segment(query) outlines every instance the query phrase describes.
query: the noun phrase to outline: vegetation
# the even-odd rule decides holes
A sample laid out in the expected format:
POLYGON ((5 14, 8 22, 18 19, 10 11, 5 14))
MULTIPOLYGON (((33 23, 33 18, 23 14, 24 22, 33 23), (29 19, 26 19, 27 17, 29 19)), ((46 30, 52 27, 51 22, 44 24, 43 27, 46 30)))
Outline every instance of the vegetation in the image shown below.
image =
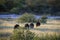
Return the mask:
POLYGON ((0 38, 0 40, 9 40, 6 38, 0 38))
POLYGON ((40 20, 41 22, 42 23, 46 23, 47 21, 47 16, 43 15, 40 20))
POLYGON ((14 30, 14 34, 10 37, 10 40, 60 40, 60 35, 52 34, 54 35, 48 35, 48 34, 44 36, 45 35, 40 36, 37 36, 32 32, 28 30, 23 28, 24 29, 21 28, 19 29, 14 30))
MULTIPOLYGON (((41 0, 0 0, 0 12, 11 12, 15 12, 15 14, 19 14, 19 11, 22 15, 22 13, 27 12, 37 14, 38 12, 38 16, 40 13, 40 15, 45 14, 58 15, 60 15, 59 13, 60 11, 60 1, 58 0, 43 0, 45 1, 41 0)), ((6 13, 2 13, 4 14, 6 13)), ((7 13, 9 14, 11 13, 7 13)))
POLYGON ((36 19, 34 15, 32 14, 24 13, 26 14, 23 14, 19 19, 18 17, 18 22, 36 22, 36 19))
POLYGON ((30 23, 28 22, 35 22, 40 21, 42 23, 46 23, 47 21, 47 17, 48 16, 44 15, 40 18, 38 19, 37 20, 33 14, 24 13, 26 14, 24 14, 20 17, 18 18, 17 22, 24 22, 22 23, 26 22, 30 23))
POLYGON ((12 35, 10 40, 33 40, 34 36, 34 33, 30 32, 30 31, 23 28, 21 28, 17 30, 14 30, 14 34, 12 35))

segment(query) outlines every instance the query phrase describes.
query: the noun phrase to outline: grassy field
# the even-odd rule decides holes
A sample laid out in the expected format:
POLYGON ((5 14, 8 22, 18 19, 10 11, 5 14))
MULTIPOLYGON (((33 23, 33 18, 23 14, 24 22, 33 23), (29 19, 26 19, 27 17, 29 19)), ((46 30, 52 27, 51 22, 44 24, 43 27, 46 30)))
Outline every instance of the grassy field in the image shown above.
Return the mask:
MULTIPOLYGON (((42 35, 42 34, 46 35, 47 33, 48 35, 52 34, 50 35, 57 34, 57 35, 60 34, 60 20, 49 20, 48 19, 47 24, 41 24, 41 26, 37 27, 36 27, 34 22, 34 29, 30 29, 30 31, 35 33, 37 35, 42 35)), ((16 23, 17 22, 5 21, 1 21, 0 19, 0 22, 4 22, 0 24, 0 36, 3 35, 3 34, 7 35, 7 33, 9 33, 11 34, 7 36, 7 37, 11 35, 12 34, 14 29, 13 28, 16 23)), ((24 27, 24 24, 26 23, 20 23, 19 25, 22 27, 24 27)), ((2 37, 3 37, 4 36, 2 36, 2 37)))

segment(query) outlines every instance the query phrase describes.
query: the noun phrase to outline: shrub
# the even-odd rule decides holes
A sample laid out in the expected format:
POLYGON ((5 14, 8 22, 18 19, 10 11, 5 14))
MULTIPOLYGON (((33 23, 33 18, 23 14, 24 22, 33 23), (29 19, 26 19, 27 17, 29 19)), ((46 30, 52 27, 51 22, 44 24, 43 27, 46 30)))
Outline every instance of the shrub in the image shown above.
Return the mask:
POLYGON ((34 15, 32 14, 24 13, 26 14, 24 14, 19 18, 18 19, 19 22, 35 22, 36 20, 34 15))
POLYGON ((46 23, 47 21, 47 16, 43 15, 40 20, 41 22, 42 23, 46 23))
POLYGON ((17 13, 19 12, 19 8, 15 7, 17 8, 12 8, 10 11, 10 12, 17 13))

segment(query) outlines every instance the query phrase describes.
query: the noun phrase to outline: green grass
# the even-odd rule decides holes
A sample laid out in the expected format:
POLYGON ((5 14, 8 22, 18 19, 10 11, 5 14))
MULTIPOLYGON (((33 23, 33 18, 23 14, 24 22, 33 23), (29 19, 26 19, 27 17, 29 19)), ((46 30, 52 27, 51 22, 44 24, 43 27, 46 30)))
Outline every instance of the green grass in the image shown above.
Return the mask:
POLYGON ((42 35, 41 37, 36 36, 35 38, 34 36, 34 40, 60 40, 60 35, 59 35, 53 34, 55 35, 44 35, 46 36, 42 35))
POLYGON ((28 30, 24 29, 21 28, 21 29, 14 30, 14 34, 12 35, 10 40, 60 40, 60 34, 56 35, 58 34, 52 34, 54 35, 45 34, 47 35, 42 34, 42 36, 35 35, 35 34, 27 29, 28 30))
MULTIPOLYGON (((47 34, 45 35, 43 34, 39 36, 40 35, 34 35, 36 34, 32 32, 27 29, 23 28, 25 27, 20 27, 20 28, 13 31, 14 32, 13 35, 10 36, 10 38, 6 37, 0 37, 0 40, 60 40, 60 34, 56 34, 56 33, 51 35, 47 34)), ((3 35, 3 33, 0 33, 0 35, 3 35)), ((6 35, 7 35, 7 34, 6 33, 6 35)))
MULTIPOLYGON (((25 40, 60 40, 60 35, 58 35, 58 36, 54 34, 55 35, 49 35, 51 36, 47 35, 45 36, 42 35, 41 37, 36 36, 32 37, 32 39, 29 38, 31 37, 25 38, 22 36, 21 39, 23 40, 27 39, 25 40)), ((0 40, 8 40, 8 38, 0 38, 0 40)), ((20 37, 18 35, 18 39, 16 38, 17 39, 14 38, 13 40, 20 40, 20 37)), ((14 35, 14 37, 15 37, 15 36, 14 35)), ((12 38, 13 38, 13 37, 12 36, 12 38)), ((10 40, 11 40, 11 39, 10 38, 10 40)))

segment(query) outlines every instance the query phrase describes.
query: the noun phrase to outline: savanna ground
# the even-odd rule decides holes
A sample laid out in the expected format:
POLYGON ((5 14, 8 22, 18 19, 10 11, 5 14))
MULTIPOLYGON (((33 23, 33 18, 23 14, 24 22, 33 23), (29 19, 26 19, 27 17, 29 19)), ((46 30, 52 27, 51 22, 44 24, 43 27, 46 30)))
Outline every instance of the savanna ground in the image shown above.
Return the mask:
MULTIPOLYGON (((52 34, 50 35, 57 34, 57 35, 60 34, 60 20, 49 20, 48 19, 47 24, 41 24, 41 26, 37 27, 36 27, 34 22, 34 29, 30 29, 30 31, 35 33, 37 35, 45 35, 48 34, 48 35, 52 34)), ((8 21, 0 20, 0 22, 4 22, 0 24, 0 38, 1 38, 5 37, 3 38, 8 37, 8 39, 10 35, 13 34, 13 30, 15 30, 13 28, 16 23, 15 21, 8 21)), ((22 27, 24 27, 24 24, 26 23, 20 23, 18 24, 22 27)))

